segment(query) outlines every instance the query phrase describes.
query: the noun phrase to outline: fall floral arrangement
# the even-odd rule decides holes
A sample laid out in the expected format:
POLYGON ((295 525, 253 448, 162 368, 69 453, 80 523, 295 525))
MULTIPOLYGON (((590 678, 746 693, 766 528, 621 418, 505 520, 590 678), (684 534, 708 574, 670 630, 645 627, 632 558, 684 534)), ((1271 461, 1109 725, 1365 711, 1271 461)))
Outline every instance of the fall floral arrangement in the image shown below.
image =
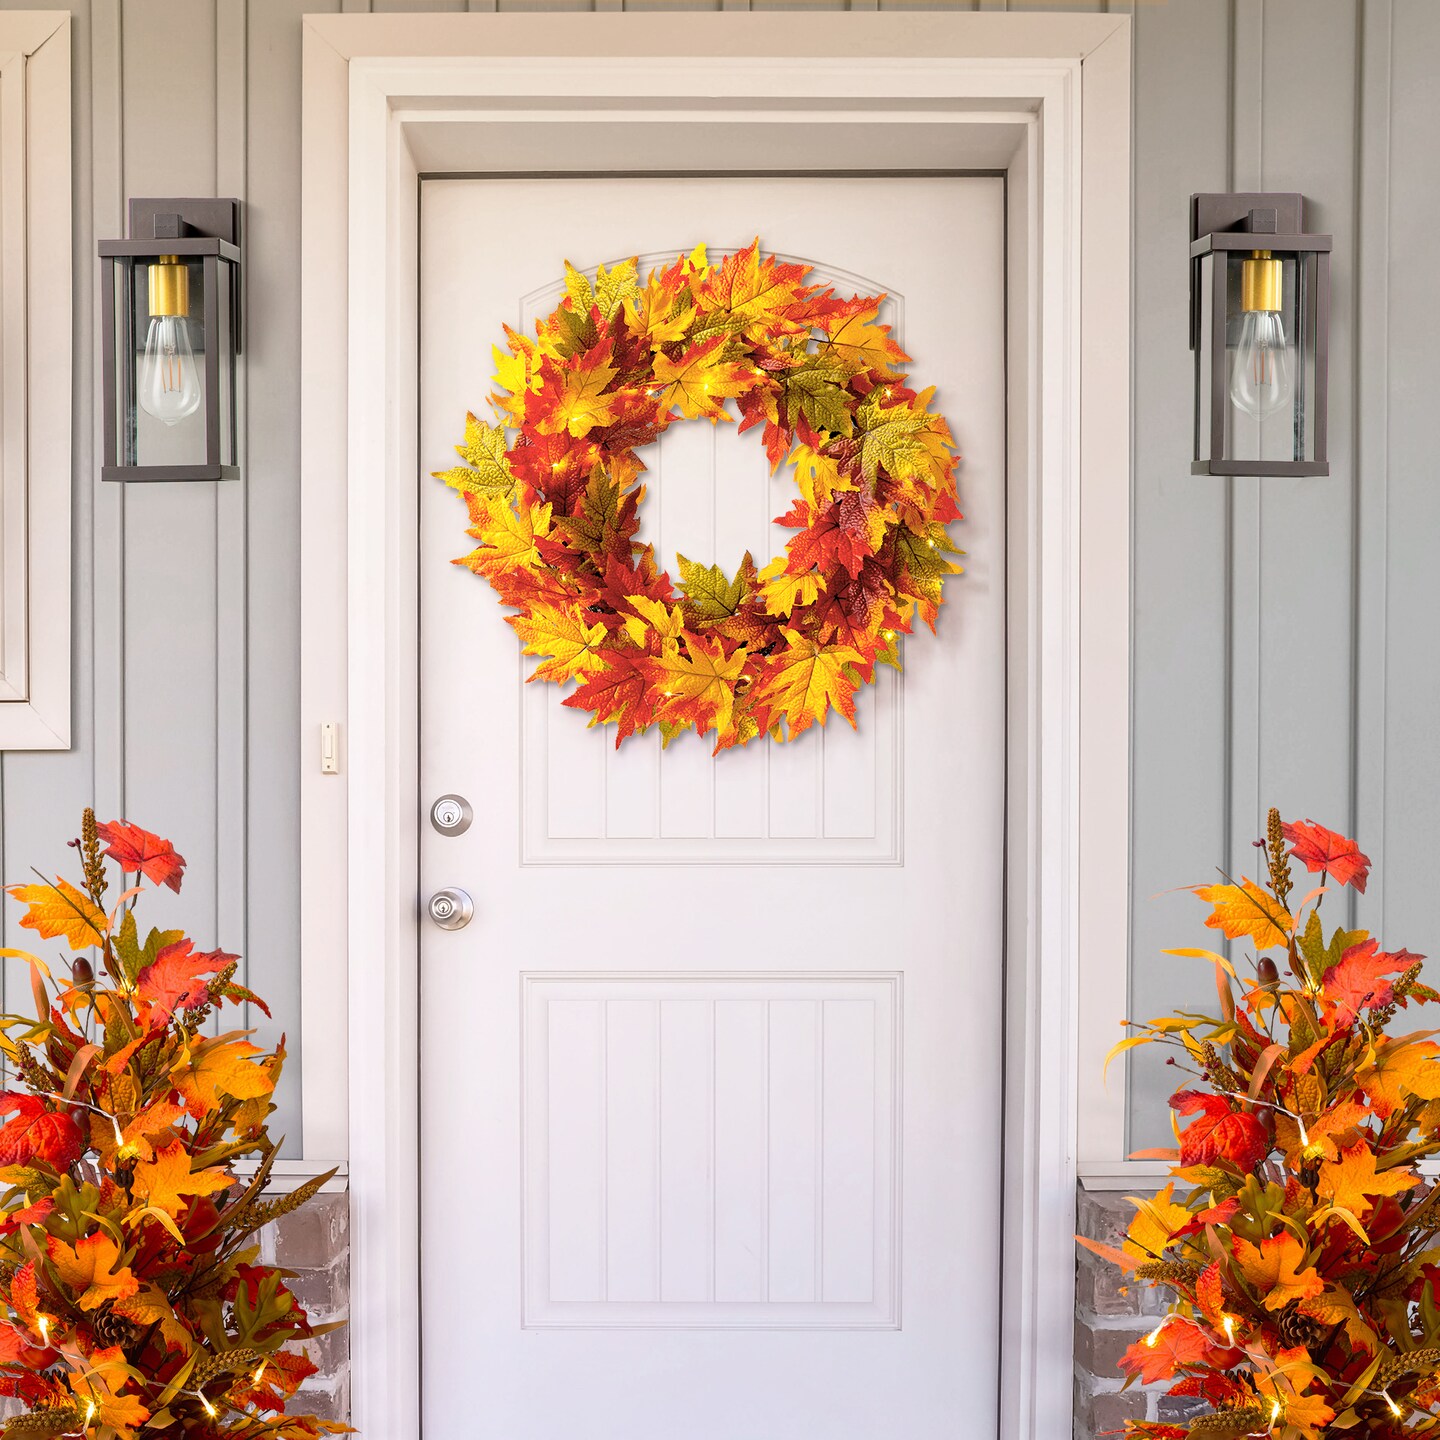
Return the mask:
POLYGON ((100 1440, 135 1440, 151 1433, 303 1440, 347 1426, 285 1412, 286 1403, 316 1366, 290 1345, 334 1327, 313 1326, 284 1282, 289 1272, 258 1263, 257 1231, 315 1194, 328 1175, 275 1199, 262 1198, 276 1151, 265 1128, 285 1049, 267 1052, 211 1020, 228 1005, 265 1003, 235 981, 236 956, 200 952, 180 930, 150 930, 142 940, 135 913, 147 881, 179 891, 186 862, 170 843, 123 821, 99 825, 87 809, 79 841, 82 877, 14 886, 8 892, 27 906, 19 924, 81 953, 58 974, 37 956, 6 949, 28 963, 37 1014, 0 1016, 0 1040, 12 1085, 0 1103, 0 1297, 8 1308, 0 1329, 0 1392, 26 1407, 0 1422, 5 1440, 81 1434, 100 1440), (110 900, 111 869, 136 881, 110 900), (235 1167, 247 1158, 259 1163, 245 1180, 235 1167))
POLYGON ((761 737, 793 738, 835 710, 855 724, 854 694, 882 662, 899 668, 898 639, 916 613, 933 629, 946 576, 958 571, 946 525, 958 517, 952 432, 930 405, 934 389, 917 393, 900 367, 908 358, 877 318, 884 295, 843 297, 807 280, 811 268, 761 254, 758 240, 715 264, 702 246, 640 276, 636 259, 599 270, 594 281, 566 265, 567 293, 531 339, 506 327, 508 354, 496 349, 495 428, 468 415, 460 465, 437 476, 464 496, 477 549, 462 561, 520 613, 506 617, 530 654, 544 657, 532 679, 578 685, 564 703, 616 728, 617 741, 657 726, 665 741, 686 729, 715 734, 716 751, 761 737), (772 470, 791 462, 800 495, 777 523, 796 531, 783 554, 758 569, 747 552, 733 574, 677 556, 679 586, 657 567, 652 546, 637 541, 643 465, 636 453, 679 419, 729 421, 728 401, 735 402, 742 430, 760 426, 772 470))
POLYGON ((1354 842, 1309 821, 1283 825, 1273 809, 1264 842, 1265 884, 1243 878, 1195 889, 1212 910, 1205 924, 1255 952, 1239 967, 1206 948, 1170 951, 1214 965, 1219 1013, 1170 1015, 1144 1024, 1116 1050, 1153 1042, 1174 1047, 1195 1081, 1171 1097, 1179 1148, 1139 1153, 1169 1160, 1188 1193, 1177 1197, 1174 1181, 1153 1199, 1135 1199, 1136 1215, 1121 1250, 1084 1242, 1124 1268, 1133 1283, 1168 1287, 1176 1298, 1161 1323, 1120 1361, 1132 1380, 1171 1381, 1170 1394, 1195 1400, 1199 1413, 1187 1423, 1128 1422, 1127 1434, 1157 1437, 1400 1437, 1440 1430, 1440 1185, 1422 1178, 1416 1162, 1440 1152, 1440 1049, 1427 1029, 1391 1036, 1392 1021, 1412 1003, 1440 998, 1419 980, 1421 956, 1383 950, 1368 932, 1322 923, 1322 901, 1339 886, 1365 887, 1371 863, 1354 842), (1296 864, 1322 879, 1296 903, 1296 864))

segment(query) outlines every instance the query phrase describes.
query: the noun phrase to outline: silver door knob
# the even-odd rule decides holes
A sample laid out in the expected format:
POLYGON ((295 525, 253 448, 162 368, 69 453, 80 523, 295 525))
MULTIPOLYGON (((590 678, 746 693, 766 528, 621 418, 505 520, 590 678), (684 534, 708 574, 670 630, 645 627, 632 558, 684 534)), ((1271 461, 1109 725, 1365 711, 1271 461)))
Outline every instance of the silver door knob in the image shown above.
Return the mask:
POLYGON ((428 911, 432 920, 439 928, 452 931, 464 928, 473 917, 474 907, 470 896, 463 889, 447 888, 436 892, 429 900, 428 911))
POLYGON ((430 816, 433 827, 443 835, 458 836, 468 830, 473 818, 471 806, 463 797, 455 794, 447 794, 438 798, 431 807, 430 816))

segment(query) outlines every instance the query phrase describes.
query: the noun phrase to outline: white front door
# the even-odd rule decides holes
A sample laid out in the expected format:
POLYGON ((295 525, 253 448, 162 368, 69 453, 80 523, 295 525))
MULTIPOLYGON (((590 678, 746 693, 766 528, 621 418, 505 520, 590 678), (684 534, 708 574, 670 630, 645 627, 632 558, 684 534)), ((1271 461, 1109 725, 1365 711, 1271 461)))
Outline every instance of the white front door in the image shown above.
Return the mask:
MULTIPOLYGON (((712 760, 709 742, 684 734, 662 753, 655 735, 614 743, 530 670, 488 584, 450 561, 469 550, 461 501, 437 481, 421 477, 421 796, 464 795, 476 818, 461 837, 422 827, 421 893, 458 886, 474 897, 474 922, 450 933, 421 921, 423 1419, 430 1440, 975 1440, 996 1431, 1001 1172, 1004 750, 1004 213, 1002 180, 991 176, 439 179, 423 184, 421 250, 421 455, 427 470, 447 467, 467 409, 484 413, 502 321, 526 331, 559 300, 565 258, 582 269, 633 255, 662 259, 706 242, 712 255, 748 243, 808 264, 843 293, 883 291, 917 385, 932 385, 957 438, 965 575, 950 579, 936 637, 921 627, 904 641, 905 671, 861 692, 856 732, 837 716, 788 745, 759 740, 712 760)), ((676 552, 732 570, 746 548, 763 565, 792 533, 771 525, 795 493, 785 470, 771 480, 758 432, 678 422, 649 453, 643 535, 666 566, 676 552)))

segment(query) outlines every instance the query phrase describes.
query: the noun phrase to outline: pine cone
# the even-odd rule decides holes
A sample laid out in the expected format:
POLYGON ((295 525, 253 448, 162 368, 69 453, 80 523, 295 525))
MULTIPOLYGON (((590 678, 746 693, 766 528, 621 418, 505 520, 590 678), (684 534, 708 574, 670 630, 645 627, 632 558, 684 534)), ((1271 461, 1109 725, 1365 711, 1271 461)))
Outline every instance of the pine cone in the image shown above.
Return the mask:
POLYGON ((1277 1330, 1284 1347, 1288 1349, 1299 1347, 1309 1349, 1323 1340, 1329 1327, 1302 1312, 1293 1302, 1282 1310, 1277 1321, 1277 1330))
POLYGON ((108 1303, 91 1316, 91 1327, 97 1346, 104 1348, 115 1346, 124 1347, 138 1338, 140 1332, 138 1327, 126 1317, 116 1314, 108 1303))

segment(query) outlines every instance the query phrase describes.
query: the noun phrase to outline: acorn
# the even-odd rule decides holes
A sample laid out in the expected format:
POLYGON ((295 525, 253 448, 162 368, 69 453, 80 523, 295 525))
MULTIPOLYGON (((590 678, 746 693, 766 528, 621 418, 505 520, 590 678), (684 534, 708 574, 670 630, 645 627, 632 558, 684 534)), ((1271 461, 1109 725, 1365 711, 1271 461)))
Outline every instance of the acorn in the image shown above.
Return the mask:
POLYGON ((1260 985, 1267 988, 1272 988, 1279 984, 1279 972, 1272 958, 1264 955, 1257 963, 1257 978, 1260 985))
POLYGON ((95 977, 92 965, 85 957, 79 957, 71 965, 73 982, 79 987, 88 987, 92 985, 95 977))

